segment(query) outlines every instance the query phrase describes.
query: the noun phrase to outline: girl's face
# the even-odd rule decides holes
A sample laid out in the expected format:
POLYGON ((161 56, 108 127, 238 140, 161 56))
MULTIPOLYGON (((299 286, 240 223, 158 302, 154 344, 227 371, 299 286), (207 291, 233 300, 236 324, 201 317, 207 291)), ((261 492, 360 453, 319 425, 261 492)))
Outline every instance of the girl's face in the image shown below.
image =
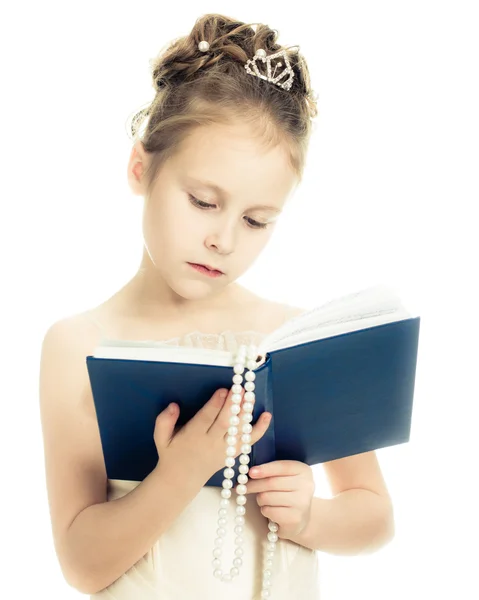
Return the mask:
MULTIPOLYGON (((239 125, 216 125, 197 128, 173 157, 162 166, 150 197, 145 199, 143 217, 144 252, 141 270, 153 287, 157 284, 159 291, 165 282, 173 292, 186 299, 197 300, 219 294, 226 286, 237 279, 252 265, 271 237, 275 222, 288 198, 297 184, 297 177, 290 167, 285 149, 281 146, 265 149, 246 126, 239 125), (189 263, 205 264, 222 271, 223 275, 213 278, 195 270, 189 263), (214 184, 224 192, 207 187, 207 183, 214 184)), ((128 177, 133 193, 145 196, 145 190, 141 183, 141 174, 149 158, 139 141, 133 149, 129 165, 128 177)))

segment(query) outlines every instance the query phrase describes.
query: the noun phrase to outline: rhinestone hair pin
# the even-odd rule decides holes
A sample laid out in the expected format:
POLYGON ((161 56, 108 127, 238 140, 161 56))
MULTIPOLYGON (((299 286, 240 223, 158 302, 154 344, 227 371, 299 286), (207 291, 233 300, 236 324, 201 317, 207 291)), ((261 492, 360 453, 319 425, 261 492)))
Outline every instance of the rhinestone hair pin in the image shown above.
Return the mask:
MULTIPOLYGON (((246 62, 244 66, 247 72, 252 75, 258 77, 289 91, 292 85, 294 73, 285 50, 282 50, 267 56, 265 49, 258 49, 254 57, 246 62), (273 69, 272 60, 279 58, 284 58, 284 68, 279 74, 275 76, 277 68, 283 66, 283 63, 279 61, 274 64, 274 71, 273 69), (266 74, 259 69, 257 62, 259 60, 266 64, 266 74), (279 81, 287 75, 290 76, 284 81, 279 81)), ((199 50, 203 52, 207 52, 211 45, 206 41, 201 41, 198 45, 199 50)), ((297 45, 292 52, 298 52, 297 45)))

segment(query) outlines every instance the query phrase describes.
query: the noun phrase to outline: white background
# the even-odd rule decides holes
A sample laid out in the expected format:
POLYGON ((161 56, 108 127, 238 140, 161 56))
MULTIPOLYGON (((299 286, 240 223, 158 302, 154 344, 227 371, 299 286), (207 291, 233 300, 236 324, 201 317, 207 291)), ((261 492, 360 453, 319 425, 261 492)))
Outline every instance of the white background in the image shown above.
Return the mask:
MULTIPOLYGON (((168 5, 160 2, 30 2, 3 7, 1 43, 2 94, 1 229, 3 283, 2 318, 2 586, 9 600, 42 598, 70 600, 81 596, 64 582, 53 547, 45 485, 38 391, 39 350, 45 331, 55 320, 97 305, 118 290, 134 273, 141 259, 141 199, 130 194, 125 172, 131 147, 125 121, 154 97, 148 61, 172 38, 187 34, 200 14, 220 11, 246 22, 262 22, 278 30, 281 45, 299 44, 308 64, 320 111, 304 180, 266 251, 241 282, 263 296, 307 308, 371 285, 386 283, 397 287, 406 306, 422 315, 411 442, 377 452, 395 505, 396 535, 392 543, 368 557, 340 557, 320 553, 322 599, 474 598, 479 595, 475 570, 477 565, 478 353, 477 301, 479 124, 477 3, 461 1, 344 1, 280 3, 266 0, 256 3, 184 2, 168 5)), ((320 469, 316 469, 318 493, 326 490, 320 469)))

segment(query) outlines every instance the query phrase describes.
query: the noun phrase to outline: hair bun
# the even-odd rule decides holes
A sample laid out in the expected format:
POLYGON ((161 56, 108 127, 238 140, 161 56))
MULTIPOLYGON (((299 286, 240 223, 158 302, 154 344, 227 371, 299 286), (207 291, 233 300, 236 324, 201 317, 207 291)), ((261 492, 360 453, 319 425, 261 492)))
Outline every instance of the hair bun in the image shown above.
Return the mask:
MULTIPOLYGON (((148 108, 136 114, 130 127, 134 139, 141 139, 146 151, 155 156, 145 179, 152 183, 162 160, 186 137, 191 128, 237 117, 241 120, 256 119, 259 113, 264 112, 273 127, 267 129, 270 139, 285 140, 290 147, 291 164, 301 178, 305 162, 306 150, 312 130, 312 119, 317 116, 316 96, 311 88, 307 63, 299 51, 299 45, 283 46, 277 42, 279 31, 261 23, 244 23, 220 14, 213 13, 201 16, 187 35, 174 39, 163 47, 158 55, 150 61, 151 81, 156 95, 148 108), (288 93, 282 93, 279 83, 252 76, 244 66, 255 56, 258 49, 264 49, 267 56, 283 51, 294 74, 288 93), (139 131, 146 124, 140 138, 139 131)), ((280 59, 273 67, 279 66, 280 59)))

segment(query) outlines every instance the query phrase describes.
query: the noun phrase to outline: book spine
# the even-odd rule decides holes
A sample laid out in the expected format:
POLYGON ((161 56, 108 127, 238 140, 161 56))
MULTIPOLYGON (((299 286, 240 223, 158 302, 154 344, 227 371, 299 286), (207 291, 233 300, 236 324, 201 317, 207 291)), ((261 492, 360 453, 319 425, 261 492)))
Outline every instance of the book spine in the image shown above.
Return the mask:
POLYGON ((255 443, 252 448, 251 455, 250 467, 263 464, 275 460, 275 444, 273 398, 273 373, 271 356, 266 353, 266 359, 261 369, 257 374, 255 382, 255 390, 256 398, 253 413, 253 424, 265 412, 271 413, 272 419, 268 428, 262 438, 255 443))

